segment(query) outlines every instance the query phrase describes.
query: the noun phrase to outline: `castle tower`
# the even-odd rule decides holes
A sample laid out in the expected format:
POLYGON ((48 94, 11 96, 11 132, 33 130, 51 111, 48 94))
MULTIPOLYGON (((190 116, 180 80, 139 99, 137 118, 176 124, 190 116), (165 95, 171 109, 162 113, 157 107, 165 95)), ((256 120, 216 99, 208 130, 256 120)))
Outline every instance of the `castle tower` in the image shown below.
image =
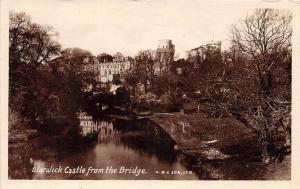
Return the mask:
POLYGON ((163 40, 159 40, 158 48, 157 48, 155 57, 156 61, 155 70, 155 74, 163 75, 161 74, 164 72, 169 71, 171 63, 172 64, 174 60, 174 57, 175 47, 172 43, 172 40, 168 39, 161 39, 163 40))

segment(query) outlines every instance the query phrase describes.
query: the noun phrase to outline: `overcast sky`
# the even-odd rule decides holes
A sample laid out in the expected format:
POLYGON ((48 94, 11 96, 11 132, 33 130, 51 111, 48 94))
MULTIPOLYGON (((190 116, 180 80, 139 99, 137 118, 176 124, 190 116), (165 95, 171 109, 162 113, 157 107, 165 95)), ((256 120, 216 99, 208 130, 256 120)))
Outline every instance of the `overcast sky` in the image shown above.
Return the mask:
POLYGON ((59 34, 58 40, 62 44, 63 48, 74 47, 79 47, 90 51, 95 55, 105 52, 113 55, 118 51, 129 56, 134 56, 139 50, 146 49, 156 49, 159 39, 171 39, 175 45, 176 53, 180 57, 184 57, 184 51, 197 47, 210 40, 219 40, 223 42, 223 49, 228 47, 229 41, 226 41, 230 25, 239 19, 243 18, 254 9, 254 4, 244 5, 247 3, 233 3, 219 2, 203 3, 196 0, 144 0, 140 1, 136 0, 84 0, 49 0, 45 1, 37 0, 11 0, 10 9, 18 12, 23 11, 32 17, 33 22, 52 26, 59 34))

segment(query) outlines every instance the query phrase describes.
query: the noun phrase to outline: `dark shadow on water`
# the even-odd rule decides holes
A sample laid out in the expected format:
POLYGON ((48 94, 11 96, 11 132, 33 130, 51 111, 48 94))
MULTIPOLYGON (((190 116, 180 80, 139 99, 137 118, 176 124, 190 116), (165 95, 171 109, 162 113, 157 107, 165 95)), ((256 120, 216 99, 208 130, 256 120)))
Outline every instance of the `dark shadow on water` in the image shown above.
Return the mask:
POLYGON ((17 149, 10 149, 9 172, 10 178, 15 179, 137 179, 134 177, 81 177, 74 175, 66 177, 65 175, 55 177, 47 176, 38 177, 31 171, 34 165, 39 164, 46 166, 55 165, 76 166, 80 164, 87 166, 106 166, 106 158, 111 165, 116 166, 124 165, 127 166, 133 166, 137 165, 147 167, 149 170, 159 168, 170 170, 177 168, 184 170, 192 170, 194 173, 193 177, 169 177, 142 177, 138 179, 190 179, 213 180, 263 180, 283 178, 284 179, 289 179, 290 172, 290 159, 286 158, 282 164, 270 165, 265 165, 260 162, 247 159, 234 159, 215 161, 206 161, 200 160, 194 157, 188 157, 178 151, 174 150, 175 141, 163 130, 157 125, 146 119, 86 119, 80 121, 79 133, 69 138, 64 138, 60 136, 50 136, 46 134, 41 134, 40 137, 30 141, 30 149, 23 149, 22 156, 12 158, 14 154, 21 154, 16 152, 17 149), (285 174, 288 176, 281 176, 285 174))

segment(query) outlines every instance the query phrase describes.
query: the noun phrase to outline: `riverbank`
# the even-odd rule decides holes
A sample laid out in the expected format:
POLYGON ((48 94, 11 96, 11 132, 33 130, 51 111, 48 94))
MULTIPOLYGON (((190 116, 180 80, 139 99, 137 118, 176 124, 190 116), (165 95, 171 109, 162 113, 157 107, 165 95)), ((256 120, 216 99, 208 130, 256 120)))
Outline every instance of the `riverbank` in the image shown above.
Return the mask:
POLYGON ((62 154, 66 154, 72 151, 83 151, 92 146, 97 141, 96 137, 98 136, 93 133, 83 137, 78 136, 75 138, 70 138, 64 135, 57 135, 42 133, 35 129, 23 129, 15 129, 9 131, 8 144, 8 174, 10 179, 32 179, 33 172, 31 171, 34 165, 33 159, 38 159, 42 160, 51 159, 56 159, 62 154))
POLYGON ((235 119, 225 118, 220 119, 208 118, 199 114, 187 114, 176 113, 172 114, 156 114, 146 117, 148 118, 156 123, 163 129, 175 140, 177 144, 176 148, 182 151, 185 155, 196 157, 202 160, 212 160, 234 158, 243 158, 252 159, 257 157, 260 153, 259 147, 257 145, 258 142, 254 133, 244 125, 235 119))
POLYGON ((291 154, 286 155, 281 162, 266 164, 262 163, 260 159, 260 151, 256 135, 252 130, 235 119, 225 118, 220 119, 208 118, 205 115, 199 114, 164 113, 160 114, 155 114, 146 117, 162 128, 166 132, 177 142, 176 149, 181 152, 181 157, 188 166, 204 179, 231 180, 291 180, 291 154))
POLYGON ((34 150, 34 146, 32 142, 34 139, 38 138, 40 134, 39 134, 37 130, 31 129, 15 129, 9 131, 8 144, 8 153, 9 151, 8 160, 8 172, 9 178, 20 179, 28 179, 31 177, 32 173, 23 167, 31 166, 29 164, 30 155, 32 150, 34 150))

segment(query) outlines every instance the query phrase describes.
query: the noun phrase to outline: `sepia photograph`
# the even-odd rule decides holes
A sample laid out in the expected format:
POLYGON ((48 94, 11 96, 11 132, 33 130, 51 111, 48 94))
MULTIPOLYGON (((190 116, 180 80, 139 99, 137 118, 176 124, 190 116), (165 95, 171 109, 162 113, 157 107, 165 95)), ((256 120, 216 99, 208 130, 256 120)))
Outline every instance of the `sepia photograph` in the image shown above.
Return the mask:
POLYGON ((135 0, 115 1, 51 0, 47 1, 27 0, 11 0, 8 9, 8 147, 8 180, 199 180, 248 180, 291 181, 292 127, 292 76, 293 26, 294 12, 288 7, 262 7, 240 2, 213 2, 206 4, 196 0, 187 1, 177 0, 135 0))

